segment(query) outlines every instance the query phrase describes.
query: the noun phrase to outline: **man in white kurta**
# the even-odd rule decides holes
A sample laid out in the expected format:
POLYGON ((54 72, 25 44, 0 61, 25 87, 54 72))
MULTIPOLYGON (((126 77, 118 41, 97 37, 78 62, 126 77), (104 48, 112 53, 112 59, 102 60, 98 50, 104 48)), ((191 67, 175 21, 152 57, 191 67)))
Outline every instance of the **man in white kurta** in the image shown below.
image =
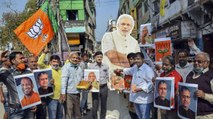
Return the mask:
MULTIPOLYGON (((102 39, 102 48, 103 58, 103 62, 109 66, 110 70, 110 76, 114 76, 113 71, 115 69, 122 69, 126 67, 129 67, 129 64, 127 58, 127 54, 134 52, 132 53, 140 52, 140 47, 139 49, 138 41, 129 34, 131 33, 134 26, 134 21, 131 15, 124 14, 120 16, 117 21, 117 30, 112 32, 105 33, 102 39)), ((110 92, 108 98, 108 102, 115 102, 113 103, 108 103, 108 109, 117 109, 117 111, 119 111, 120 118, 124 118, 128 113, 128 109, 126 107, 128 101, 127 101, 120 95, 119 95, 115 92, 110 92)), ((110 89, 113 89, 111 88, 113 87, 109 86, 110 89)), ((112 84, 111 82, 108 84, 112 84)))

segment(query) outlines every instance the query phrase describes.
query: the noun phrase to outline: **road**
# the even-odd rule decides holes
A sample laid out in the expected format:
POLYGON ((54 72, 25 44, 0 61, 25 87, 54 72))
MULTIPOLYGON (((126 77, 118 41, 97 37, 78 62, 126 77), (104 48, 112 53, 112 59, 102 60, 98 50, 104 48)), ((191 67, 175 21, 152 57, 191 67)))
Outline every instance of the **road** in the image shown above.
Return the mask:
MULTIPOLYGON (((108 92, 107 109, 107 114, 106 119, 130 119, 127 107, 128 102, 126 101, 128 100, 123 97, 123 94, 119 94, 115 91, 110 91, 108 92)), ((91 103, 92 105, 91 101, 92 103, 91 93, 89 93, 88 100, 88 107, 91 108, 92 108, 91 103)), ((83 119, 90 119, 91 117, 91 112, 92 111, 88 112, 86 116, 83 117, 83 119)))

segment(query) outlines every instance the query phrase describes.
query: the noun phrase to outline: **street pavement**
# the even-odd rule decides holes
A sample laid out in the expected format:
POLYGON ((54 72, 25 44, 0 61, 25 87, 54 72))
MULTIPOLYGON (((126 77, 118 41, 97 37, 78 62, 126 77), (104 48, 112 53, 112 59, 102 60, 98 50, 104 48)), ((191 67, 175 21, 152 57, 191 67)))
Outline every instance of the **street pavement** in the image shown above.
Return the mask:
MULTIPOLYGON (((106 119, 130 119, 130 116, 129 115, 127 105, 128 107, 128 100, 123 97, 123 94, 120 94, 116 91, 110 91, 108 92, 107 107, 107 112, 106 119)), ((91 110, 92 106, 92 100, 91 93, 89 93, 88 98, 88 106, 91 110)), ((86 114, 88 115, 83 116, 83 119, 91 119, 92 112, 90 111, 86 114)), ((99 116, 99 111, 98 114, 99 116)))
MULTIPOLYGON (((115 91, 110 91, 108 92, 107 109, 107 114, 106 119, 130 119, 128 111, 127 104, 128 104, 127 99, 126 100, 123 96, 123 94, 119 94, 115 91)), ((88 105, 89 109, 92 109, 92 100, 91 93, 89 93, 88 98, 88 105)), ((3 105, 1 102, 0 107, 0 119, 3 119, 4 110, 3 105)), ((83 116, 83 119, 91 119, 92 112, 90 111, 86 114, 88 115, 83 116)), ((99 111, 98 114, 99 116, 99 111)))

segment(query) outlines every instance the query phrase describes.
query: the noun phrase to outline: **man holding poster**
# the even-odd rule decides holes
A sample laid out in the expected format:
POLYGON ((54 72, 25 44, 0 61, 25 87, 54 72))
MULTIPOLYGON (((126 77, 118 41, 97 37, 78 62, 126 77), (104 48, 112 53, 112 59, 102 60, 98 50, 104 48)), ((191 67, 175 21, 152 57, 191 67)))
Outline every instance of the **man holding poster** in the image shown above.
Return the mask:
MULTIPOLYGON (((164 56, 162 62, 163 60, 162 67, 162 68, 164 72, 159 76, 162 77, 174 77, 174 98, 169 100, 171 101, 171 107, 175 107, 176 103, 177 105, 176 100, 175 102, 178 92, 178 82, 183 82, 183 80, 181 76, 175 69, 175 61, 173 57, 171 56, 164 56)), ((177 117, 177 111, 176 113, 175 108, 171 110, 166 110, 166 115, 165 113, 161 113, 161 118, 166 118, 170 119, 170 118, 172 119, 177 117)), ((162 110, 161 112, 163 112, 162 110)))
POLYGON ((31 73, 30 71, 26 70, 26 68, 24 62, 24 57, 23 53, 17 51, 13 51, 9 56, 9 59, 12 64, 13 68, 13 69, 9 71, 7 70, 0 72, 0 79, 6 86, 8 90, 9 94, 9 101, 8 99, 9 107, 9 118, 24 118, 33 119, 34 114, 32 109, 36 109, 34 108, 30 108, 22 110, 20 102, 18 99, 19 99, 18 93, 16 89, 16 85, 13 76, 18 75, 29 73, 31 73))
MULTIPOLYGON (((140 52, 136 53, 135 54, 135 64, 133 67, 124 69, 123 68, 123 73, 127 75, 132 75, 133 77, 131 85, 130 95, 129 100, 134 103, 136 113, 139 119, 149 119, 150 117, 150 112, 154 96, 152 90, 153 90, 153 86, 152 79, 154 76, 154 72, 151 67, 150 67, 145 63, 144 59, 144 55, 140 52)), ((122 70, 117 69, 115 72, 118 73, 122 72, 122 70)))
POLYGON ((198 98, 197 107, 197 115, 196 119, 212 119, 213 117, 213 70, 211 69, 209 69, 210 59, 210 55, 204 52, 200 52, 195 56, 194 63, 194 68, 192 72, 190 72, 186 79, 186 83, 198 84, 198 89, 195 93, 195 94, 198 98))
MULTIPOLYGON (((98 69, 100 71, 99 76, 100 76, 99 81, 99 92, 92 92, 92 117, 90 118, 94 119, 98 119, 98 115, 97 114, 99 106, 99 101, 101 105, 101 110, 99 110, 100 114, 100 119, 105 119, 106 117, 107 108, 107 104, 108 92, 107 81, 109 77, 109 68, 106 64, 102 63, 103 55, 104 54, 100 51, 97 51, 94 55, 95 61, 96 62, 91 64, 87 67, 90 69, 98 69)), ((94 76, 93 75, 93 81, 97 79, 94 76)))

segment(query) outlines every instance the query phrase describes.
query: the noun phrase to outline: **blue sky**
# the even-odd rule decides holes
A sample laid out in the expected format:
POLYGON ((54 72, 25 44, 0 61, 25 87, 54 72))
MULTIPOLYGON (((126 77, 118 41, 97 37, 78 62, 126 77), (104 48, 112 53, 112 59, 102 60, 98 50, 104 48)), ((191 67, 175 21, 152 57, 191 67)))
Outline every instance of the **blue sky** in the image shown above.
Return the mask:
POLYGON ((96 22, 97 26, 95 31, 96 35, 96 40, 99 41, 101 40, 103 36, 106 31, 109 18, 110 19, 115 19, 116 21, 119 7, 119 0, 96 0, 96 22))
POLYGON ((11 8, 14 10, 19 12, 24 10, 25 5, 28 0, 0 0, 0 18, 2 18, 2 14, 3 12, 7 12, 12 11, 6 6, 10 4, 8 3, 11 3, 11 8))
MULTIPOLYGON (((97 26, 95 31, 96 33, 96 40, 99 41, 101 40, 103 36, 106 31, 109 18, 110 19, 117 19, 117 15, 119 6, 119 0, 95 0, 96 8, 96 20, 97 26)), ((6 3, 12 3, 11 7, 12 9, 21 12, 19 11, 23 11, 24 8, 26 3, 29 0, 0 0, 0 18, 2 18, 2 13, 10 11, 7 7, 6 3)))

